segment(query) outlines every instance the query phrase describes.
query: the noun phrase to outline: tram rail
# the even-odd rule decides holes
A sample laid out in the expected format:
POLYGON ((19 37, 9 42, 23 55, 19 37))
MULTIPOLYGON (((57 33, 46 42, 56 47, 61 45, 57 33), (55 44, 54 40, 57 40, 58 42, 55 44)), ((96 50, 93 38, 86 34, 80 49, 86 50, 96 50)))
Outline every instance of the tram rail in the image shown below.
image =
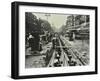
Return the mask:
MULTIPOLYGON (((57 54, 59 57, 57 57, 57 58, 60 58, 58 59, 59 62, 58 63, 59 66, 63 67, 63 66, 71 66, 70 63, 71 60, 70 60, 70 56, 72 58, 72 60, 75 60, 73 62, 76 62, 76 65, 72 65, 72 66, 77 66, 78 65, 78 66, 86 65, 86 63, 83 61, 83 59, 81 58, 81 54, 78 52, 78 50, 76 50, 76 49, 72 48, 72 45, 71 44, 69 44, 69 42, 62 37, 60 36, 58 38, 59 41, 58 42, 55 49, 54 50, 52 54, 52 56, 48 64, 47 67, 54 67, 54 64, 55 64, 55 60, 57 60, 56 57, 57 54), (59 54, 59 52, 61 53, 59 54), (60 54, 62 54, 60 55, 60 54), (58 49, 59 49, 59 50, 58 49)), ((57 66, 58 67, 58 66, 57 66)))
POLYGON ((81 54, 78 50, 73 48, 71 44, 67 42, 69 41, 66 40, 66 42, 64 38, 60 38, 62 39, 61 42, 62 40, 64 44, 62 44, 69 48, 69 50, 74 58, 77 58, 75 59, 80 61, 78 61, 79 63, 79 65, 86 65, 86 64, 83 60, 81 54))

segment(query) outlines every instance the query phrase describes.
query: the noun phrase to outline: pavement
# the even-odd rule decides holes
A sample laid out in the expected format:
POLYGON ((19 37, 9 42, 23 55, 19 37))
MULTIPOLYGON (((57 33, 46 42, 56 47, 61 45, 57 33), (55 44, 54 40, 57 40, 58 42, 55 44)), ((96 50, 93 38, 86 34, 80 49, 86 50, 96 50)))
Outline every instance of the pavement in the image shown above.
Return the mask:
POLYGON ((25 52, 25 56, 26 54, 25 59, 25 68, 39 68, 47 66, 45 65, 45 61, 44 57, 46 57, 46 54, 47 50, 50 50, 52 46, 52 43, 51 42, 49 43, 44 46, 42 46, 43 50, 39 52, 35 52, 31 51, 31 48, 27 48, 25 52))

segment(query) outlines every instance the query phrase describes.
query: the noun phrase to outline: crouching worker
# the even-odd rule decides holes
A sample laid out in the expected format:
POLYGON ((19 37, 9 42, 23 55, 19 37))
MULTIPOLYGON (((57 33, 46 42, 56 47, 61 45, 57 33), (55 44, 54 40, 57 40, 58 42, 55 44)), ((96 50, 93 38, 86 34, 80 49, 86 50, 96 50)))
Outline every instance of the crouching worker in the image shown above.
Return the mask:
POLYGON ((77 63, 76 62, 74 59, 72 61, 72 57, 69 57, 69 61, 68 62, 69 66, 76 66, 77 63))

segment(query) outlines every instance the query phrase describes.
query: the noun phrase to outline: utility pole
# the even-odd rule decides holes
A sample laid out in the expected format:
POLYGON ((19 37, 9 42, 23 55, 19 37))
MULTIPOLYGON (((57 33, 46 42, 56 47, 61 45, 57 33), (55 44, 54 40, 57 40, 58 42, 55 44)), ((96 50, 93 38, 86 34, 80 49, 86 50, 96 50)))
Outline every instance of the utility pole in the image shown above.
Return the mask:
POLYGON ((51 15, 48 13, 45 14, 45 15, 47 19, 48 22, 48 19, 51 15))

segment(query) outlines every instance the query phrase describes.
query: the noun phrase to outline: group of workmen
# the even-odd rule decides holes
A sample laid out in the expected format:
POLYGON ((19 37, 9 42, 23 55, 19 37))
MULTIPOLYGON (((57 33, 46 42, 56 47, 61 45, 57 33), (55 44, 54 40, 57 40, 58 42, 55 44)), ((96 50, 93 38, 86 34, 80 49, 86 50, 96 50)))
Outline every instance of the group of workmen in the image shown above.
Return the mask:
MULTIPOLYGON (((60 48, 56 48, 58 45, 59 47, 59 38, 58 34, 51 34, 53 35, 48 34, 46 40, 44 41, 48 42, 52 42, 52 47, 55 51, 56 49, 56 55, 55 53, 56 57, 55 55, 54 67, 58 67, 62 66, 63 62, 60 61, 61 53, 61 52, 60 48)), ((33 33, 29 33, 28 37, 27 35, 27 39, 29 46, 30 48, 31 46, 31 51, 41 51, 42 49, 42 43, 43 39, 37 34, 33 33)), ((69 57, 69 62, 68 60, 69 66, 75 66, 76 64, 73 60, 72 62, 72 57, 69 57)))

